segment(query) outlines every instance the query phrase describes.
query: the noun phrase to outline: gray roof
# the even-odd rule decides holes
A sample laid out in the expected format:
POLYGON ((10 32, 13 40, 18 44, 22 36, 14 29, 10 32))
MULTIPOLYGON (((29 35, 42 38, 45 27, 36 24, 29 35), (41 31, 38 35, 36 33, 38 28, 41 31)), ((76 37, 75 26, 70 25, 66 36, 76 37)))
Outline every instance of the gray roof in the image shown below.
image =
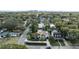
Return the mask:
POLYGON ((14 35, 20 34, 21 33, 11 32, 3 32, 1 33, 0 34, 2 36, 6 36, 7 34, 14 35))
POLYGON ((0 33, 1 36, 4 36, 10 33, 8 32, 2 32, 4 33, 0 33))

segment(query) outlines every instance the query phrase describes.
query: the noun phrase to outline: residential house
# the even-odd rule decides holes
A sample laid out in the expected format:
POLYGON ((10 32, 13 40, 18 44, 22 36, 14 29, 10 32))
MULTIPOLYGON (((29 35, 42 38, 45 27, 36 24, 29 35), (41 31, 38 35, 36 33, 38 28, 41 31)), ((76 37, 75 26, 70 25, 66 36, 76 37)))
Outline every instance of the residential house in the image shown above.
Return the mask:
POLYGON ((0 33, 1 33, 7 30, 6 28, 2 29, 1 28, 0 33))
POLYGON ((15 37, 20 35, 20 33, 13 32, 9 32, 7 31, 5 32, 1 32, 0 34, 0 38, 3 38, 8 36, 8 35, 12 37, 15 37))
POLYGON ((10 32, 4 32, 0 33, 0 38, 6 37, 9 33, 10 32))
POLYGON ((20 34, 21 33, 11 32, 8 34, 11 36, 19 36, 20 34))
POLYGON ((49 35, 48 31, 38 30, 37 33, 39 36, 39 38, 43 38, 46 39, 50 36, 49 35))
POLYGON ((42 16, 39 17, 40 21, 40 22, 44 22, 45 18, 42 16))
POLYGON ((62 40, 63 38, 61 34, 61 33, 56 30, 53 30, 51 35, 54 39, 58 40, 62 40))
POLYGON ((61 20, 69 22, 67 21, 69 21, 69 17, 67 16, 63 16, 62 15, 61 20))
POLYGON ((53 24, 50 24, 50 28, 55 28, 57 27, 53 24))
POLYGON ((38 29, 40 30, 41 29, 42 31, 45 26, 44 23, 43 24, 42 22, 38 24, 38 29))
POLYGON ((59 32, 57 30, 53 30, 51 33, 51 36, 54 37, 54 35, 52 34, 59 32))

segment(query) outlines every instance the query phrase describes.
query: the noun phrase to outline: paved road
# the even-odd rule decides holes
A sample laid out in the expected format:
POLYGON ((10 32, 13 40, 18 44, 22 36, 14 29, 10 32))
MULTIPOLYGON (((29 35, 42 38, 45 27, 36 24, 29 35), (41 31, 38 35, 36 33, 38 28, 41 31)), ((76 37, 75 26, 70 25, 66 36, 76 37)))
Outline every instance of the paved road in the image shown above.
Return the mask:
POLYGON ((28 20, 24 21, 24 26, 26 26, 27 21, 28 20))
POLYGON ((26 39, 27 41, 26 36, 30 29, 28 28, 32 25, 30 24, 23 33, 20 37, 18 43, 19 44, 24 44, 24 42, 26 39))

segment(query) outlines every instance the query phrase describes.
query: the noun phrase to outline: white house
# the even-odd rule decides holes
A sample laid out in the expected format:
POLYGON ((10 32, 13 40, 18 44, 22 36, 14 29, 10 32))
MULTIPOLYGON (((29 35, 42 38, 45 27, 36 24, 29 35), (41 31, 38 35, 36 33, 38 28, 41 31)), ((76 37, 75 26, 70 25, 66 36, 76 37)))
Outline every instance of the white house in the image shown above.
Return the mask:
POLYGON ((38 24, 38 28, 41 29, 45 27, 44 22, 43 24, 42 22, 38 24))
POLYGON ((57 30, 53 30, 51 34, 51 36, 54 36, 54 32, 55 33, 59 32, 57 30))
POLYGON ((8 33, 11 35, 9 36, 19 36, 20 34, 21 33, 12 32, 8 33))
POLYGON ((54 24, 50 24, 50 28, 56 28, 54 24))
POLYGON ((47 31, 45 31, 45 36, 46 38, 49 37, 49 32, 47 31))

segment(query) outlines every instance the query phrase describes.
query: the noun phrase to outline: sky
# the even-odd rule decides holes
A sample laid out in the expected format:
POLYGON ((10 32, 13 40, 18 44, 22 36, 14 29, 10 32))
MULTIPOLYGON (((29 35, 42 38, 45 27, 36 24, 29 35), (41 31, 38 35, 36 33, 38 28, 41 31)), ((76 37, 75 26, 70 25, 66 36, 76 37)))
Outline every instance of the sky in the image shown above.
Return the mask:
POLYGON ((0 11, 21 11, 34 10, 47 11, 79 11, 79 1, 77 0, 0 0, 0 11))

